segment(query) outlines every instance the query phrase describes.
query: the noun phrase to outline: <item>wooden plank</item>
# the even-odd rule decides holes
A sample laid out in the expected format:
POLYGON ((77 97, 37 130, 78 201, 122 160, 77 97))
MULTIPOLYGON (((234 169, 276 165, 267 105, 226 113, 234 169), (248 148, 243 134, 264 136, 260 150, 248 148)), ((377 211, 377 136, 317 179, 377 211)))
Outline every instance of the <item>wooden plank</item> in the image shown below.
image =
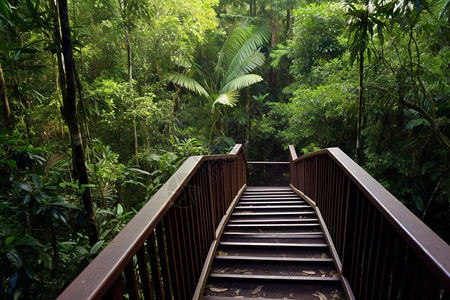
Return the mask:
POLYGON ((254 261, 258 261, 281 262, 285 263, 292 262, 303 262, 324 263, 328 263, 333 262, 335 261, 331 258, 307 258, 285 257, 271 257, 265 256, 267 257, 261 256, 239 256, 217 255, 216 254, 215 259, 222 260, 233 260, 254 261))
POLYGON ((297 243, 258 243, 238 242, 221 242, 218 244, 226 246, 239 246, 260 247, 290 247, 309 248, 327 248, 327 244, 297 243))
POLYGON ((261 280, 265 281, 269 280, 272 281, 308 281, 331 282, 339 282, 340 280, 339 278, 331 277, 324 277, 302 276, 291 276, 269 275, 263 275, 231 274, 227 274, 211 273, 209 277, 216 278, 232 279, 247 280, 261 280))

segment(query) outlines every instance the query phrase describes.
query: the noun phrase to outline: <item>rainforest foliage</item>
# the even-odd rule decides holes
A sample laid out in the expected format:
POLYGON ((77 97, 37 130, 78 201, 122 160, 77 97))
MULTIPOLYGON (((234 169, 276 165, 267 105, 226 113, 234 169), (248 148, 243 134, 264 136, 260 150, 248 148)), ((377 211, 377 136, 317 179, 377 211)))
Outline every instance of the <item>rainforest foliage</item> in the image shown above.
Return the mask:
POLYGON ((227 152, 236 143, 244 144, 249 160, 287 160, 287 146, 293 143, 302 154, 326 147, 339 147, 352 157, 445 240, 450 241, 450 178, 449 174, 450 142, 449 35, 450 2, 445 0, 362 0, 358 1, 270 0, 83 0, 0 0, 0 294, 3 299, 53 299, 120 230, 188 156, 227 152))

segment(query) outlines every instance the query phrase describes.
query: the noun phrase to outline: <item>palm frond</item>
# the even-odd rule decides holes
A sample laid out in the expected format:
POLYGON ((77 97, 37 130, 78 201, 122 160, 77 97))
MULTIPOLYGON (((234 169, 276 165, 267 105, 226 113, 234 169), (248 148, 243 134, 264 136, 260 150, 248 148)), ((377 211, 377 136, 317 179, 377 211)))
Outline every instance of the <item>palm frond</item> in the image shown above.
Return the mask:
POLYGON ((207 91, 195 80, 185 75, 180 73, 171 72, 167 74, 166 80, 170 82, 172 82, 185 88, 200 95, 202 95, 206 97, 210 97, 207 91))
POLYGON ((245 60, 240 62, 233 67, 230 67, 228 72, 225 76, 224 82, 227 83, 231 81, 232 80, 249 73, 256 69, 258 67, 263 65, 265 61, 265 55, 257 50, 250 55, 245 58, 245 60))
POLYGON ((219 93, 226 93, 234 90, 238 90, 242 88, 247 87, 253 84, 258 82, 263 81, 263 79, 260 75, 252 74, 247 74, 234 79, 229 82, 224 86, 222 88, 219 93))
POLYGON ((214 108, 215 104, 219 103, 224 105, 231 106, 231 107, 235 106, 238 100, 239 94, 237 90, 233 90, 225 93, 220 94, 215 101, 214 101, 212 106, 214 110, 214 108))
POLYGON ((233 57, 228 67, 225 77, 226 77, 238 66, 243 62, 263 45, 268 41, 271 33, 267 29, 263 28, 250 27, 250 28, 245 29, 248 37, 245 41, 236 52, 229 54, 233 57))
POLYGON ((224 68, 224 66, 229 66, 236 54, 242 46, 251 35, 249 31, 241 27, 236 27, 233 31, 229 36, 226 41, 219 53, 218 61, 216 67, 216 72, 224 68))

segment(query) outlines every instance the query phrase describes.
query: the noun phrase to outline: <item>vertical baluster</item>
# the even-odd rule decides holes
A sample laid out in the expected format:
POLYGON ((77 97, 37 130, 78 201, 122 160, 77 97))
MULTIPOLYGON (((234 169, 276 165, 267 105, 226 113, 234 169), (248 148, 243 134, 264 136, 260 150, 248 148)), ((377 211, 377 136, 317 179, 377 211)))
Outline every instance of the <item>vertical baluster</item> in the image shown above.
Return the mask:
MULTIPOLYGON (((188 251, 186 243, 186 238, 184 228, 185 230, 183 214, 180 208, 176 207, 173 211, 174 211, 174 222, 177 241, 178 241, 176 251, 178 258, 179 263, 177 268, 180 268, 181 281, 183 294, 181 299, 186 299, 190 296, 189 289, 189 277, 192 275, 188 271, 189 268, 188 265, 190 263, 188 255, 188 251)), ((179 206, 182 203, 177 202, 179 206)), ((182 195, 179 196, 182 197, 182 195)))
POLYGON ((213 236, 215 236, 216 220, 216 210, 215 205, 213 187, 212 182, 211 169, 211 165, 209 161, 208 164, 208 177, 209 193, 209 197, 211 208, 212 224, 209 225, 212 225, 210 231, 212 232, 213 236))
POLYGON ((165 227, 167 236, 168 254, 169 260, 168 260, 170 272, 173 295, 175 299, 181 299, 181 297, 184 293, 182 289, 182 279, 183 275, 180 268, 179 256, 176 252, 176 246, 177 238, 175 229, 174 218, 174 214, 173 212, 175 208, 173 205, 172 207, 168 212, 164 220, 164 224, 168 227, 165 227))
POLYGON ((208 187, 205 179, 206 177, 204 165, 201 168, 201 172, 198 180, 201 187, 200 193, 201 195, 200 211, 201 215, 201 222, 202 226, 201 231, 203 255, 204 258, 206 256, 209 242, 210 232, 208 231, 210 220, 211 213, 210 215, 208 208, 209 201, 208 201, 208 187))
MULTIPOLYGON (((355 230, 353 246, 353 250, 351 262, 352 266, 351 271, 352 269, 352 275, 351 279, 352 285, 356 290, 357 288, 356 283, 358 278, 359 260, 360 248, 361 226, 362 213, 363 207, 362 209, 363 204, 360 198, 360 192, 357 188, 356 195, 356 203, 357 207, 355 217, 355 230)), ((354 294, 358 291, 354 290, 354 294)))
POLYGON ((193 242, 193 232, 190 220, 192 217, 191 213, 193 208, 192 209, 192 204, 189 193, 189 188, 185 188, 184 192, 184 197, 183 199, 184 203, 182 208, 180 212, 182 224, 181 229, 181 233, 184 239, 186 262, 186 270, 187 274, 189 274, 186 280, 188 284, 188 295, 192 295, 194 292, 196 284, 195 276, 193 276, 195 273, 195 259, 193 253, 194 246, 193 242))
POLYGON ((419 300, 424 298, 423 292, 424 292, 425 275, 427 271, 427 269, 423 262, 419 259, 417 257, 417 264, 415 268, 414 267, 414 272, 413 279, 411 283, 411 288, 410 295, 411 299, 415 299, 419 300))
POLYGON ((352 249, 348 250, 352 244, 351 243, 351 239, 353 235, 354 226, 352 226, 354 218, 354 214, 350 212, 354 208, 354 204, 350 206, 350 193, 351 181, 349 178, 347 181, 347 191, 345 203, 345 215, 344 219, 343 240, 343 248, 341 256, 343 271, 346 276, 350 273, 346 267, 350 263, 347 263, 347 252, 350 252, 352 249))
POLYGON ((387 235, 383 249, 383 255, 384 259, 382 263, 383 268, 382 272, 380 288, 379 299, 387 299, 389 291, 392 269, 394 260, 395 242, 396 238, 391 225, 385 220, 386 225, 387 229, 387 235))
POLYGON ((344 240, 343 235, 344 237, 346 223, 345 212, 345 202, 347 186, 348 178, 345 173, 341 170, 340 173, 341 173, 341 177, 342 179, 340 183, 341 187, 341 192, 339 196, 339 225, 337 239, 339 241, 339 245, 337 248, 338 253, 340 257, 342 257, 344 252, 344 240))
POLYGON ((200 229, 199 222, 200 224, 199 212, 200 202, 201 200, 199 195, 200 191, 196 181, 194 181, 194 178, 191 180, 193 187, 189 192, 191 200, 192 205, 190 221, 191 223, 193 243, 194 247, 193 248, 193 252, 195 271, 195 278, 198 278, 200 274, 202 266, 202 260, 203 256, 201 255, 200 244, 201 244, 200 239, 200 229))
POLYGON ((397 299, 400 285, 400 278, 403 267, 404 261, 404 257, 405 245, 403 241, 399 238, 397 238, 397 245, 394 250, 395 254, 394 255, 394 261, 392 273, 392 278, 390 286, 388 295, 388 299, 397 299))
MULTIPOLYGON (((159 265, 158 259, 158 255, 156 241, 154 230, 152 232, 147 240, 147 249, 149 257, 149 261, 152 275, 152 280, 154 287, 155 291, 156 299, 164 299, 162 278, 159 265)), ((164 266, 163 261, 160 255, 161 265, 164 266)), ((147 296, 146 299, 150 299, 147 296)))
POLYGON ((428 269, 426 273, 426 279, 424 283, 425 289, 425 294, 423 299, 440 299, 439 294, 439 284, 437 279, 432 273, 429 269, 428 269))
MULTIPOLYGON (((367 273, 365 283, 365 288, 364 299, 369 299, 370 290, 373 284, 372 282, 375 270, 374 269, 376 268, 375 263, 376 257, 373 257, 376 242, 377 244, 379 233, 377 225, 378 217, 377 211, 374 207, 372 210, 372 216, 368 217, 370 218, 371 228, 369 229, 370 241, 367 261, 366 263, 367 273)), ((371 208, 373 206, 370 204, 371 208)))
POLYGON ((363 206, 363 215, 361 232, 363 232, 361 243, 362 243, 361 247, 360 260, 358 260, 358 267, 360 270, 359 277, 360 281, 359 286, 359 299, 364 299, 365 285, 367 284, 366 280, 367 264, 368 255, 369 249, 369 241, 370 235, 369 228, 371 216, 371 206, 369 200, 364 196, 362 196, 363 206))
POLYGON ((138 283, 136 279, 135 269, 133 260, 131 260, 127 265, 124 270, 125 277, 126 283, 127 291, 131 300, 138 300, 140 299, 139 292, 138 283))
POLYGON ((411 250, 409 246, 406 248, 405 263, 403 268, 403 272, 400 287, 400 294, 399 299, 411 299, 410 295, 409 297, 409 292, 411 288, 410 284, 413 280, 412 275, 417 264, 417 261, 415 253, 411 250))
POLYGON ((170 299, 174 298, 172 291, 173 291, 172 286, 169 275, 168 255, 167 254, 168 249, 165 236, 163 226, 166 224, 161 221, 157 226, 156 229, 157 244, 159 259, 161 266, 161 274, 162 276, 165 299, 170 299))
POLYGON ((123 288, 122 277, 120 273, 118 277, 115 281, 106 294, 103 298, 103 299, 108 300, 123 300, 123 288))
POLYGON ((376 226, 373 231, 376 233, 376 237, 373 242, 372 247, 376 247, 375 256, 376 257, 371 260, 373 263, 371 270, 369 274, 368 285, 370 288, 368 292, 368 299, 375 299, 376 294, 380 291, 381 278, 380 277, 381 275, 380 270, 382 266, 381 263, 384 259, 383 254, 386 253, 382 251, 385 246, 386 230, 386 226, 384 226, 384 219, 380 213, 376 213, 375 217, 378 221, 376 222, 376 226))
POLYGON ((153 292, 147 261, 147 259, 144 246, 142 246, 138 251, 136 255, 137 257, 139 274, 140 276, 140 280, 144 297, 144 299, 153 299, 153 292))

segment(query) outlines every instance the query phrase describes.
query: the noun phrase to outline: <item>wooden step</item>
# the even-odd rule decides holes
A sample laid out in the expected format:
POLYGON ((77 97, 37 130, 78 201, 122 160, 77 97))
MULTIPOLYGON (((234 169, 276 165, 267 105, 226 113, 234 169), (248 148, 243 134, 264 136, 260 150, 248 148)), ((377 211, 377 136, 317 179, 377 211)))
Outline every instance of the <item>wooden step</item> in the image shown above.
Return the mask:
POLYGON ((344 299, 342 285, 320 224, 314 209, 288 187, 248 187, 235 208, 222 234, 203 294, 204 299, 214 300, 263 298, 270 299, 344 299))

